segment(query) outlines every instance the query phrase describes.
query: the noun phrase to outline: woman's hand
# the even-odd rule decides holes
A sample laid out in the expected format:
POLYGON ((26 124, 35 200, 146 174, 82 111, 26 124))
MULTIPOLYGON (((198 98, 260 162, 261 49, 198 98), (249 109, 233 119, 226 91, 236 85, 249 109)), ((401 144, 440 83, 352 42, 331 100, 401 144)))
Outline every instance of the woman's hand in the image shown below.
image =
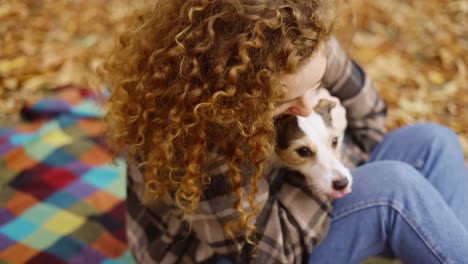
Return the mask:
POLYGON ((338 98, 331 95, 330 94, 326 88, 320 87, 313 95, 313 105, 317 105, 320 100, 321 99, 325 99, 336 103, 335 107, 331 110, 332 124, 334 128, 340 131, 344 131, 347 125, 346 112, 345 108, 342 106, 340 101, 338 98))

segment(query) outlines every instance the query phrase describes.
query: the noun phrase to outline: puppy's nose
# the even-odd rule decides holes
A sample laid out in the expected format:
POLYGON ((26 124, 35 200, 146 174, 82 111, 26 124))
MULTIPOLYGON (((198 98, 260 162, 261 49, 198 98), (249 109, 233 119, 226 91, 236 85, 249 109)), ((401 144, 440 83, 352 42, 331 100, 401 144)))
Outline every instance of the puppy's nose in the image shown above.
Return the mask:
POLYGON ((349 180, 345 177, 339 180, 336 180, 332 182, 333 188, 334 189, 338 191, 340 191, 346 188, 349 183, 349 180))

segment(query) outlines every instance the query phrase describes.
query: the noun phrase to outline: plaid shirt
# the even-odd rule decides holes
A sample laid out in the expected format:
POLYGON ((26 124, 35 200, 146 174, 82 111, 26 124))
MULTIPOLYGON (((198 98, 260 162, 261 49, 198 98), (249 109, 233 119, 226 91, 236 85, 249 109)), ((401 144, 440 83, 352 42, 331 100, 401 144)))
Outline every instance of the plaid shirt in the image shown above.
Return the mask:
MULTIPOLYGON (((145 183, 143 173, 130 164, 128 171, 127 204, 127 231, 130 248, 137 261, 141 263, 215 263, 219 256, 223 256, 236 263, 303 263, 316 245, 325 237, 328 231, 331 208, 330 201, 314 193, 312 188, 306 184, 302 175, 271 165, 267 171, 264 178, 259 181, 259 189, 256 200, 262 210, 254 221, 257 228, 256 239, 257 245, 253 255, 249 244, 243 243, 240 251, 235 243, 226 236, 223 230, 223 224, 237 217, 237 212, 231 207, 235 198, 231 195, 226 195, 228 187, 224 177, 229 167, 213 153, 213 163, 211 172, 214 176, 210 187, 205 190, 197 211, 186 220, 182 220, 180 210, 175 207, 174 202, 169 195, 153 206, 144 207, 142 203, 145 183)), ((332 38, 329 42, 327 55, 328 63, 323 82, 325 87, 329 87, 330 93, 340 99, 347 112, 348 125, 345 138, 344 156, 355 166, 365 162, 367 155, 382 138, 385 132, 384 126, 386 111, 386 107, 374 88, 370 79, 356 63, 348 58, 339 45, 336 39, 332 38)), ((249 186, 243 186, 244 193, 249 193, 249 186)), ((248 210, 248 202, 242 205, 248 210)))

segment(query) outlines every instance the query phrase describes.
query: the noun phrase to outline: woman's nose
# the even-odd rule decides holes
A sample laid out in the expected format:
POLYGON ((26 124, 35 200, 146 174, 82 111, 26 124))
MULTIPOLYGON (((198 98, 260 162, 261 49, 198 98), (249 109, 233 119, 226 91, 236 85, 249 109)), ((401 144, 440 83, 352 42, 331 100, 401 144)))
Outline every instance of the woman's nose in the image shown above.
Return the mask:
POLYGON ((307 117, 313 113, 314 111, 314 105, 315 107, 313 100, 304 96, 303 97, 297 98, 293 105, 290 107, 289 112, 294 115, 305 117, 307 117))

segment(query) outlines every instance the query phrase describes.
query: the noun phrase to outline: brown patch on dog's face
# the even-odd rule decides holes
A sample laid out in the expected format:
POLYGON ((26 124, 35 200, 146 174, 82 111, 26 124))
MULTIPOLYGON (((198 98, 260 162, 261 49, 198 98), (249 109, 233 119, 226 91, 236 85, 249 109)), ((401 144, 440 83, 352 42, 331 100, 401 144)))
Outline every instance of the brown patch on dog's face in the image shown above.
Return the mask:
POLYGON ((331 128, 332 126, 332 122, 331 111, 336 105, 336 103, 325 99, 321 99, 318 104, 314 107, 314 111, 321 116, 325 123, 327 127, 331 128))
POLYGON ((279 149, 287 149, 292 142, 304 136, 304 132, 298 127, 297 118, 291 115, 284 115, 279 117, 275 121, 275 125, 277 129, 277 145, 279 149))
POLYGON ((290 168, 295 169, 307 163, 312 164, 316 163, 317 157, 317 153, 316 146, 312 145, 305 145, 300 143, 292 145, 286 149, 279 149, 277 152, 278 157, 283 161, 283 164, 290 168), (307 155, 301 155, 301 149, 306 150, 307 155))
POLYGON ((304 132, 299 128, 297 118, 296 116, 286 115, 280 117, 276 120, 277 134, 277 154, 283 161, 283 162, 289 166, 295 166, 300 165, 307 161, 314 160, 316 157, 316 147, 310 145, 304 132))

